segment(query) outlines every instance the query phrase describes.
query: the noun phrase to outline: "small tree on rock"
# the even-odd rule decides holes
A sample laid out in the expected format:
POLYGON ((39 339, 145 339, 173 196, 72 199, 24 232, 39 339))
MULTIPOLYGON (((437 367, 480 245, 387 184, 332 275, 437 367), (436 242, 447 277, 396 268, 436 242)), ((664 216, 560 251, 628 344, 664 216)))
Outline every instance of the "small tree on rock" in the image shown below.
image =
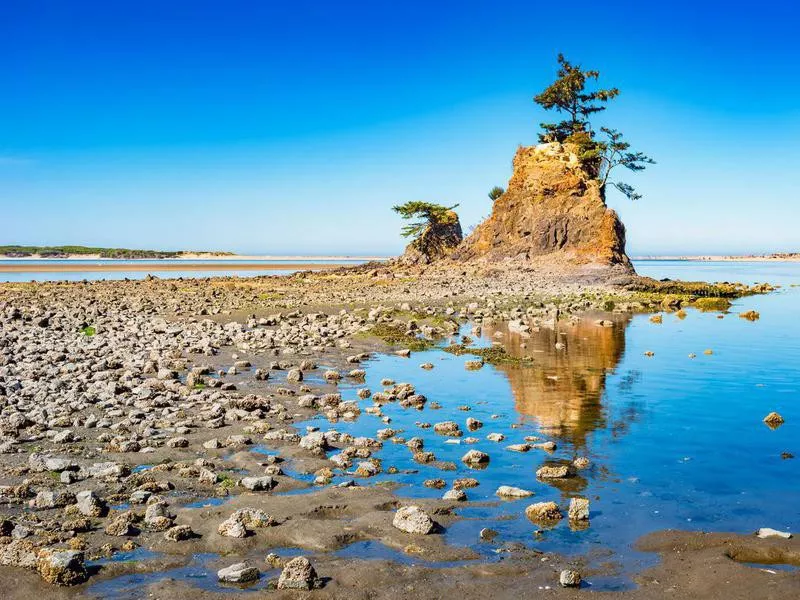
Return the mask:
POLYGON ((631 200, 637 200, 642 197, 632 186, 626 183, 617 181, 609 181, 609 177, 614 167, 621 166, 635 172, 644 170, 648 164, 655 164, 654 160, 641 152, 629 152, 630 144, 624 141, 622 133, 616 130, 602 127, 601 131, 607 136, 607 141, 597 142, 601 155, 600 175, 601 187, 609 183, 631 200))
POLYGON ((601 103, 606 103, 620 94, 618 88, 602 89, 587 92, 586 87, 591 80, 598 81, 600 71, 592 70, 583 71, 580 65, 572 65, 562 54, 558 54, 559 65, 558 78, 543 91, 534 97, 534 101, 545 109, 565 113, 569 118, 558 123, 541 123, 544 132, 539 135, 541 142, 564 141, 571 135, 588 130, 589 126, 588 116, 606 109, 601 103))
POLYGON ((559 67, 557 79, 539 94, 534 97, 534 101, 545 109, 565 113, 567 118, 557 123, 541 123, 543 132, 539 134, 540 143, 564 142, 573 144, 577 149, 578 158, 585 172, 599 181, 603 192, 608 183, 633 201, 642 198, 630 184, 609 180, 610 173, 619 165, 633 171, 642 171, 650 164, 655 164, 654 160, 640 152, 631 152, 629 143, 623 140, 622 132, 602 126, 601 131, 607 139, 597 140, 589 119, 590 115, 606 110, 605 104, 619 95, 618 88, 587 90, 587 85, 598 80, 600 73, 595 70, 583 70, 580 65, 573 65, 560 53, 558 59, 559 67))
POLYGON ((459 204, 448 207, 437 204, 419 201, 410 201, 402 205, 397 205, 392 208, 395 212, 399 214, 405 219, 416 219, 415 222, 405 225, 402 230, 403 237, 410 237, 416 240, 423 234, 428 227, 433 227, 439 225, 447 225, 458 221, 458 217, 453 211, 459 204))

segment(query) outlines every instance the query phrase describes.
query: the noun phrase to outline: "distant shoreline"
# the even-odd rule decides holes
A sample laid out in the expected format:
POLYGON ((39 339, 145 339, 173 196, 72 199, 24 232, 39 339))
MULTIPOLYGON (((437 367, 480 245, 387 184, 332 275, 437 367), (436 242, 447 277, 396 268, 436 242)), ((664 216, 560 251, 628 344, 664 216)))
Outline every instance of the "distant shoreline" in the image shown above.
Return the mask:
POLYGON ((365 256, 313 256, 294 255, 288 256, 266 255, 242 255, 207 253, 183 253, 179 256, 159 258, 116 258, 104 257, 98 254, 69 254, 65 256, 44 256, 36 254, 20 257, 0 255, 0 262, 7 261, 106 261, 110 262, 123 261, 134 261, 157 264, 163 261, 177 261, 190 262, 199 260, 232 263, 254 260, 265 261, 313 261, 322 263, 331 262, 356 261, 385 261, 389 257, 365 256))
POLYGON ((739 256, 735 255, 677 256, 641 256, 631 257, 631 260, 638 261, 664 261, 669 260, 676 261, 699 262, 800 262, 800 253, 778 253, 780 254, 757 255, 743 255, 739 256))
POLYGON ((63 262, 59 263, 54 262, 47 264, 38 263, 34 264, 10 264, 0 261, 0 272, 44 273, 53 272, 151 272, 155 273, 169 271, 257 271, 309 271, 332 270, 346 265, 337 261, 297 263, 299 262, 247 263, 233 261, 193 262, 189 260, 178 262, 167 262, 161 263, 150 260, 143 260, 135 262, 118 262, 114 259, 107 259, 101 264, 97 263, 81 264, 63 262))

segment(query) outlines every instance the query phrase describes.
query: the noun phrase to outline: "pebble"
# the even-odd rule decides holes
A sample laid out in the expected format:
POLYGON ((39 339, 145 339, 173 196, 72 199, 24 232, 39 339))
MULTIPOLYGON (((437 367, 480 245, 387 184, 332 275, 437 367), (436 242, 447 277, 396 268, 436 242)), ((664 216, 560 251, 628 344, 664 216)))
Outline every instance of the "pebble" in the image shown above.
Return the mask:
POLYGON ((529 497, 535 494, 531 491, 516 487, 503 485, 498 488, 495 493, 497 496, 511 498, 518 498, 529 497))
POLYGON ((582 498, 571 498, 568 510, 568 518, 572 521, 584 521, 589 519, 589 500, 582 498))
POLYGON ((52 584, 67 586, 79 584, 86 580, 88 576, 84 564, 84 553, 76 550, 60 550, 45 548, 39 551, 36 563, 36 569, 45 581, 52 584))
POLYGON ((565 569, 560 572, 559 582, 562 587, 579 587, 582 580, 581 576, 578 572, 573 570, 565 569))
POLYGON ((557 479, 569 477, 570 475, 569 467, 565 465, 552 466, 546 465, 539 468, 536 473, 537 478, 544 479, 557 479))
POLYGON ((551 502, 544 502, 536 503, 527 507, 525 513, 530 520, 536 522, 545 522, 559 520, 563 518, 563 515, 555 502, 549 501, 551 502))
POLYGON ((260 477, 245 477, 240 482, 241 486, 251 491, 270 491, 276 484, 275 480, 270 476, 262 476, 260 477))
POLYGON ((763 420, 764 423, 773 428, 777 428, 785 422, 783 417, 779 413, 775 412, 770 412, 763 420))

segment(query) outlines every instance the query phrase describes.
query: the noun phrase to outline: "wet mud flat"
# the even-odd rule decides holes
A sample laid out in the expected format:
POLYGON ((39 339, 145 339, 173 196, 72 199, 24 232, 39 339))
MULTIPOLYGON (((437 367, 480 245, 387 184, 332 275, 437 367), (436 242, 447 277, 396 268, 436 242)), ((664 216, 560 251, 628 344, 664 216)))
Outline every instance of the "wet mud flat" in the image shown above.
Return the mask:
MULTIPOLYGON (((257 283, 151 281, 121 284, 10 286, 2 290, 2 414, 0 575, 6 589, 78 597, 290 595, 299 587, 312 597, 440 597, 455 592, 471 597, 520 595, 525 589, 569 595, 596 589, 614 595, 654 597, 669 590, 713 598, 766 589, 779 598, 797 588, 796 539, 741 536, 750 520, 783 528, 775 511, 761 509, 763 496, 707 524, 734 524, 740 535, 704 536, 694 532, 641 535, 685 521, 681 506, 690 497, 701 508, 724 499, 714 492, 666 494, 666 480, 692 462, 678 457, 659 480, 648 481, 648 466, 619 459, 620 446, 627 443, 647 456, 658 439, 636 439, 638 424, 654 418, 637 391, 648 365, 660 359, 667 343, 637 332, 660 332, 697 320, 699 331, 723 322, 737 336, 752 322, 735 314, 666 311, 660 324, 618 306, 608 313, 603 291, 571 291, 576 309, 555 311, 539 298, 413 298, 391 304, 374 301, 385 287, 400 297, 412 282, 371 283, 353 292, 335 288, 304 297, 306 276, 293 280, 266 278, 257 283), (240 562, 259 571, 255 582, 220 583, 217 572, 240 562), (296 580, 281 589, 280 578, 288 561, 305 556, 314 568, 296 580), (583 580, 576 589, 561 587, 562 571, 578 572, 583 580), (397 520, 403 509, 414 506, 419 512, 397 520)), ((776 405, 790 419, 773 433, 757 419, 758 435, 748 441, 750 452, 790 453, 791 413, 776 405)), ((770 473, 769 488, 793 470, 791 459, 760 459, 770 473)), ((707 369, 717 355, 695 349, 707 369)))

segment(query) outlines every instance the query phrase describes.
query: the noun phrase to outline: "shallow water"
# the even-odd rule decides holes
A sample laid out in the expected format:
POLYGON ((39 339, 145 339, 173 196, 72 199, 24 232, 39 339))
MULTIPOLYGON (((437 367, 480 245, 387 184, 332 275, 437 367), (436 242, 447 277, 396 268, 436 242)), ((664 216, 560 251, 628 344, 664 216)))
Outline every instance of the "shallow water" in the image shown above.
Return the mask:
MULTIPOLYGON (((442 478, 450 484, 458 477, 476 477, 481 486, 466 490, 469 499, 487 504, 457 510, 465 519, 449 527, 444 535, 449 543, 468 546, 489 557, 500 543, 519 542, 546 551, 590 556, 590 565, 615 564, 610 577, 589 579, 597 590, 629 586, 630 575, 655 561, 655 556, 635 552, 633 542, 648 532, 670 528, 750 533, 760 527, 800 530, 800 459, 781 458, 784 452, 800 456, 800 372, 800 287, 800 264, 662 262, 637 265, 640 271, 657 277, 777 283, 786 286, 772 294, 740 299, 726 315, 688 310, 685 319, 665 312, 662 325, 650 323, 648 315, 616 316, 614 328, 597 327, 590 319, 576 326, 564 325, 523 338, 500 328, 503 338, 494 338, 494 328, 484 327, 482 344, 500 339, 513 354, 533 356, 533 366, 503 365, 470 372, 463 367, 469 356, 454 356, 437 349, 416 353, 409 359, 384 354, 366 363, 367 387, 378 392, 382 378, 412 383, 430 402, 421 412, 387 403, 382 412, 393 420, 387 427, 404 430, 403 437, 421 436, 437 459, 456 463, 455 472, 415 463, 406 447, 387 441, 376 456, 402 472, 361 481, 365 485, 386 479, 406 484, 398 493, 412 497, 439 497, 445 491, 422 487, 425 478, 442 478), (566 519, 544 532, 524 517, 524 508, 533 502, 553 500, 565 509, 572 495, 591 499, 591 517, 588 529, 573 530, 566 519), (593 466, 556 485, 536 480, 535 471, 541 465, 568 462, 576 456, 588 456, 593 466), (479 437, 477 444, 455 444, 416 423, 457 420, 466 436, 479 437), (559 448, 550 455, 539 449, 520 454, 505 449, 530 434, 555 441, 559 448), (535 497, 503 502, 493 494, 499 485, 511 485, 535 491, 535 497), (472 447, 491 454, 487 469, 473 470, 459 460, 472 447), (770 411, 778 411, 787 422, 773 431, 761 421, 770 411), (480 542, 478 533, 485 526, 500 532, 495 545, 480 542), (470 434, 465 428, 467 416, 483 421, 484 427, 470 434), (738 313, 752 308, 762 315, 755 323, 738 317, 738 313), (490 432, 503 433, 507 438, 498 444, 485 439, 490 432), (426 361, 436 365, 430 372, 418 367, 426 361), (562 351, 555 348, 557 340, 566 345, 562 351), (441 409, 430 409, 431 402, 439 402, 441 409)), ((370 437, 386 426, 377 416, 362 414, 358 421, 330 424, 320 416, 306 424, 370 437)), ((357 385, 342 383, 343 398, 354 399, 357 385)))
MULTIPOLYGON (((265 590, 268 586, 270 579, 280 574, 278 569, 262 570, 261 577, 257 581, 247 585, 222 584, 218 581, 216 572, 224 566, 228 566, 232 561, 224 562, 218 554, 205 553, 192 556, 188 564, 170 569, 126 574, 92 584, 86 591, 88 596, 101 598, 105 600, 131 600, 143 598, 145 587, 166 580, 180 580, 190 582, 193 586, 204 590, 228 595, 252 593, 265 590)), ((142 560, 156 560, 160 555, 152 553, 142 560)), ((291 549, 294 556, 302 552, 291 549)), ((109 563, 107 561, 95 563, 100 565, 109 563)), ((251 562, 253 566, 264 567, 251 562)), ((287 549, 276 549, 281 552, 287 549)), ((115 559, 113 562, 124 562, 115 559)))

